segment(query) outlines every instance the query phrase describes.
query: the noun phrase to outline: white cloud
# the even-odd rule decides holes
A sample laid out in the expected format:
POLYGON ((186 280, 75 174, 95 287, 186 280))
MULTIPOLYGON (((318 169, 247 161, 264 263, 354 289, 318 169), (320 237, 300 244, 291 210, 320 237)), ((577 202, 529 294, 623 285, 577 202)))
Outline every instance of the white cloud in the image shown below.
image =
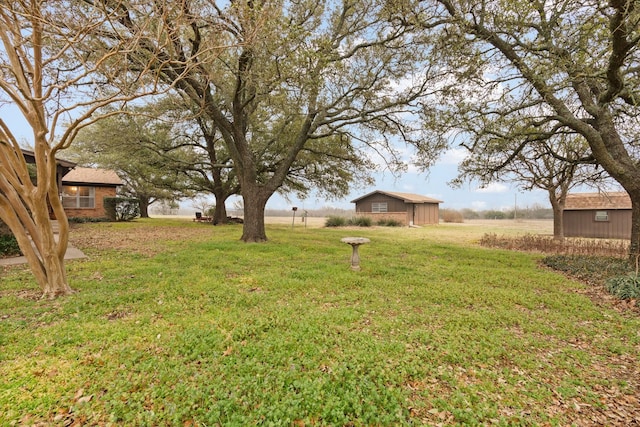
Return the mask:
POLYGON ((437 163, 450 165, 453 164, 457 165, 468 156, 468 152, 465 148, 452 148, 443 154, 437 163))
POLYGON ((480 187, 475 190, 475 192, 480 193, 504 193, 509 191, 509 187, 506 184, 493 182, 481 188, 480 187))
POLYGON ((411 184, 406 184, 406 183, 402 185, 402 191, 405 192, 412 193, 416 191, 415 189, 415 185, 411 184))

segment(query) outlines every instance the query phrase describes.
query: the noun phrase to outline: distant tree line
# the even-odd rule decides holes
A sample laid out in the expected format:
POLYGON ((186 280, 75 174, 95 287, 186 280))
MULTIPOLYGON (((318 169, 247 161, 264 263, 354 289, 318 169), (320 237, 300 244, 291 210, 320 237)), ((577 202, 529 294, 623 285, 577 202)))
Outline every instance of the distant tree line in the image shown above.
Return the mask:
POLYGON ((450 209, 440 209, 440 219, 445 222, 450 222, 454 223, 466 220, 481 219, 493 219, 497 220, 510 219, 530 219, 551 220, 554 218, 553 209, 544 207, 539 205, 534 205, 522 208, 501 210, 492 209, 484 210, 474 210, 469 208, 465 208, 460 210, 450 209))

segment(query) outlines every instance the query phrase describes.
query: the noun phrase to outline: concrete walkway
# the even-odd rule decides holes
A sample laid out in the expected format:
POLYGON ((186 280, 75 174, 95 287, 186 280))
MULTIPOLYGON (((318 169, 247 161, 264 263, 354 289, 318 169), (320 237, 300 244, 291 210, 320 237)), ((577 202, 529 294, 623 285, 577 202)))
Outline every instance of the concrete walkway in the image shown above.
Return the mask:
MULTIPOLYGON (((65 260, 87 258, 87 256, 80 250, 72 246, 68 246, 64 258, 65 260)), ((27 263, 26 257, 22 256, 17 256, 19 257, 3 258, 0 259, 0 266, 7 266, 23 264, 27 263)), ((54 232, 57 237, 58 231, 57 222, 54 222, 54 232)))

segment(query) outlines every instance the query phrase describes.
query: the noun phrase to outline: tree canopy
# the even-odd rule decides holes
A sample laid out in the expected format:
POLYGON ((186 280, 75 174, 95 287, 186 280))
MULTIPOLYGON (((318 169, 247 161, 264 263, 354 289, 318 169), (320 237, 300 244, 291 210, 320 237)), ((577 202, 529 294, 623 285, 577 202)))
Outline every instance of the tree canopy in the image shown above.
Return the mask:
MULTIPOLYGON (((433 77, 424 66, 425 52, 416 45, 412 31, 392 14, 385 5, 375 1, 315 1, 289 2, 267 1, 235 1, 223 6, 212 0, 197 2, 179 2, 181 19, 174 19, 166 14, 156 17, 182 35, 165 44, 158 44, 154 33, 148 32, 148 47, 129 56, 133 64, 148 64, 158 70, 164 82, 195 103, 219 134, 227 149, 244 198, 245 219, 242 239, 246 241, 265 241, 264 208, 268 199, 283 186, 303 177, 311 183, 314 175, 327 177, 325 165, 335 163, 339 159, 350 159, 351 168, 342 168, 342 174, 362 174, 371 170, 366 160, 371 149, 384 152, 390 166, 395 166, 392 139, 418 140, 417 127, 403 115, 416 110, 419 101, 428 95, 428 81, 433 77), (162 60, 149 61, 149 56, 158 51, 162 60), (219 52, 215 50, 220 44, 233 47, 219 52), (312 154, 314 163, 307 163, 312 154)), ((117 41, 138 25, 139 14, 123 6, 114 12, 121 13, 122 31, 114 31, 108 36, 117 41)), ((154 1, 149 8, 164 11, 163 1, 154 1)))
POLYGON ((482 141, 500 134, 500 138, 523 141, 523 130, 529 133, 528 138, 538 140, 558 132, 579 134, 586 141, 596 162, 628 192, 632 201, 632 233, 630 250, 632 258, 638 256, 640 249, 640 160, 638 130, 640 77, 638 70, 640 31, 640 12, 634 0, 590 1, 563 0, 541 1, 484 0, 471 3, 461 0, 434 0, 415 2, 403 2, 413 6, 403 10, 405 18, 414 25, 421 25, 434 43, 430 43, 434 60, 451 70, 449 76, 441 81, 440 102, 425 109, 426 121, 437 144, 425 147, 425 152, 442 148, 446 140, 459 131, 461 124, 478 130, 472 135, 459 133, 460 138, 470 138, 483 148, 482 141))
POLYGON ((67 158, 85 166, 94 166, 115 170, 123 180, 124 184, 121 193, 139 200, 141 217, 148 217, 148 206, 155 201, 172 201, 191 195, 191 186, 184 171, 187 167, 200 163, 201 156, 192 149, 189 138, 181 134, 177 127, 183 127, 183 117, 176 118, 169 109, 171 104, 158 101, 142 106, 127 107, 119 110, 119 114, 110 116, 82 129, 79 133, 74 143, 65 153, 67 158))

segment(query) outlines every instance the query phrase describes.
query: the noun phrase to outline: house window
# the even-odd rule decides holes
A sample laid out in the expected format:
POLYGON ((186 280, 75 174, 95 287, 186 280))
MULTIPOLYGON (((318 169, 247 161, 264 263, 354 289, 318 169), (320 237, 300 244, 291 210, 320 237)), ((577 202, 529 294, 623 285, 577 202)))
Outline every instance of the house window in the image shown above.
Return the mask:
POLYGON ((372 211, 373 213, 377 213, 388 212, 388 206, 387 202, 373 202, 372 205, 372 211))
POLYGON ((596 211, 595 216, 595 221, 600 222, 604 222, 609 221, 608 215, 608 211, 596 211))
POLYGON ((95 187, 75 186, 68 186, 64 185, 62 188, 62 202, 64 208, 86 208, 91 209, 95 207, 95 187))

